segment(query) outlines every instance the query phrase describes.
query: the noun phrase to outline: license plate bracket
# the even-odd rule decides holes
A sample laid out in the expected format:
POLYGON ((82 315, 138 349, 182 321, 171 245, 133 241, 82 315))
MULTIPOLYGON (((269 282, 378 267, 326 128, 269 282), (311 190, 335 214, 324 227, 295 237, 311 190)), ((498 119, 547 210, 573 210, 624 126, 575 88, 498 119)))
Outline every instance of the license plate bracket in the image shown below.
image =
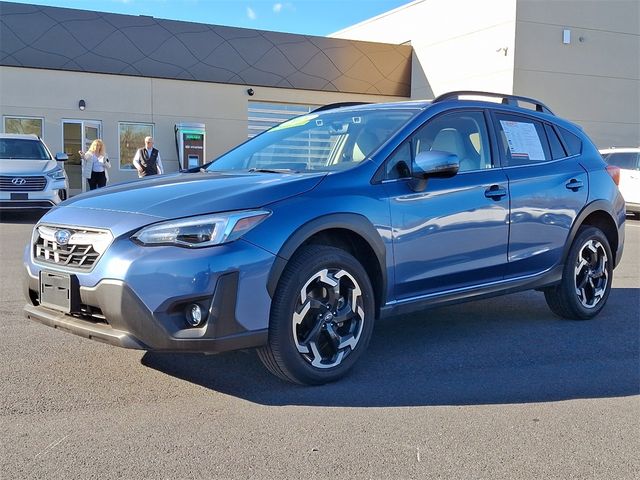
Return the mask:
POLYGON ((40 273, 40 305, 67 313, 79 311, 79 286, 77 276, 65 273, 42 271, 40 273))
POLYGON ((28 200, 28 193, 11 193, 10 198, 12 200, 28 200))

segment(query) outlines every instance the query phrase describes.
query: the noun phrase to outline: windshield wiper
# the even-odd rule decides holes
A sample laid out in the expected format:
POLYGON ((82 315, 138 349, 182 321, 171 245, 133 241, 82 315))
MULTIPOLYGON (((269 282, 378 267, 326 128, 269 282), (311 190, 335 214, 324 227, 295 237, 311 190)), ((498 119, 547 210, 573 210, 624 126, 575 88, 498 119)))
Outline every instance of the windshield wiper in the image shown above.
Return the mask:
POLYGON ((256 168, 252 168, 248 170, 248 171, 252 173, 254 172, 267 173, 299 173, 299 171, 298 170, 286 169, 280 169, 256 168))

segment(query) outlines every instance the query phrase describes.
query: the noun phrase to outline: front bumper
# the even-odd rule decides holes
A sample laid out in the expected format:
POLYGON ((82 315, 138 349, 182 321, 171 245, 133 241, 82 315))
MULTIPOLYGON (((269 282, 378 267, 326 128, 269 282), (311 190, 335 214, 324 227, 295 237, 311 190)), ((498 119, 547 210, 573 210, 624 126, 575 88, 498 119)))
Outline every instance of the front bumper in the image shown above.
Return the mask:
POLYGON ((242 240, 218 247, 195 249, 172 247, 142 247, 133 243, 126 235, 114 240, 91 270, 86 271, 34 261, 32 246, 25 250, 24 294, 28 302, 23 311, 26 317, 52 327, 95 340, 126 348, 162 351, 214 353, 230 350, 260 346, 266 343, 271 299, 266 289, 267 275, 276 256, 242 240), (67 310, 49 299, 41 286, 52 274, 68 278, 68 298, 67 310), (194 303, 198 303, 206 319, 200 327, 191 327, 186 320, 186 310, 194 303))
POLYGON ((217 353, 223 351, 254 347, 265 344, 267 339, 267 329, 248 331, 235 319, 238 280, 238 271, 219 276, 212 299, 200 296, 191 298, 179 297, 170 298, 154 311, 150 311, 130 287, 121 281, 107 280, 101 282, 94 288, 78 287, 80 309, 76 312, 66 313, 39 305, 38 293, 31 285, 27 285, 30 303, 25 306, 24 313, 27 318, 61 330, 94 340, 125 348, 160 351, 217 353), (185 328, 184 313, 185 307, 193 302, 204 306, 207 316, 204 326, 196 328, 185 328))

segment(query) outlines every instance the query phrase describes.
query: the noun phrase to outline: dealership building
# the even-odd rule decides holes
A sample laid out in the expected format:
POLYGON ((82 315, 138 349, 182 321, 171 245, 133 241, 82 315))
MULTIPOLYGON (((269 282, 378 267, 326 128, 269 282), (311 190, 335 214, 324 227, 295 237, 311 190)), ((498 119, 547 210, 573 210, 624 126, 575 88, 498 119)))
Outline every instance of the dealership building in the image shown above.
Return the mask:
POLYGON ((200 164, 279 122, 329 103, 428 99, 450 90, 481 90, 535 97, 551 107, 555 113, 581 125, 599 147, 640 145, 640 3, 636 0, 489 0, 417 0, 326 37, 291 34, 99 12, 0 2, 0 111, 3 133, 39 133, 53 152, 64 151, 71 155, 66 167, 73 191, 82 189, 77 151, 86 148, 95 137, 104 139, 112 165, 111 182, 137 178, 130 161, 146 135, 154 136, 166 171, 200 164))

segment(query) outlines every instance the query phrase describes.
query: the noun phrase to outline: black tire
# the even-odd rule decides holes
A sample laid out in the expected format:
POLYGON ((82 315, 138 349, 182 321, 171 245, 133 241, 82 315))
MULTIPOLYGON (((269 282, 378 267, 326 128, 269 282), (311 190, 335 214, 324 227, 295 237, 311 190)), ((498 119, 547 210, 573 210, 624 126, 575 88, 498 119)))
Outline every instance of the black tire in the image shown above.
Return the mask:
POLYGON ((592 318, 600 312, 606 303, 610 292, 613 275, 613 258, 608 239, 600 229, 590 226, 584 226, 579 228, 566 260, 561 281, 558 285, 544 289, 546 301, 551 310, 559 316, 567 319, 584 320, 592 318))
POLYGON ((275 375, 287 381, 309 385, 318 385, 338 380, 348 372, 367 347, 373 328, 375 313, 374 295, 370 281, 362 265, 350 254, 338 248, 316 245, 309 245, 301 248, 290 260, 279 281, 271 306, 268 344, 258 350, 258 356, 267 369, 275 375))

